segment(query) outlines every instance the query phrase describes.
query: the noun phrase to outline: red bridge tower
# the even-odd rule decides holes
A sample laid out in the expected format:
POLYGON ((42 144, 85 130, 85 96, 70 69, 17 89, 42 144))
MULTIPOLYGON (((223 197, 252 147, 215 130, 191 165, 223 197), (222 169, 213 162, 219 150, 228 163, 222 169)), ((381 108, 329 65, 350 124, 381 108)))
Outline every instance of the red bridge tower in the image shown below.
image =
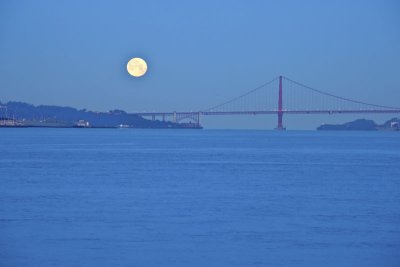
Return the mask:
POLYGON ((283 107, 282 90, 282 76, 279 76, 279 89, 278 106, 278 124, 276 129, 279 130, 285 130, 285 128, 283 126, 283 107))

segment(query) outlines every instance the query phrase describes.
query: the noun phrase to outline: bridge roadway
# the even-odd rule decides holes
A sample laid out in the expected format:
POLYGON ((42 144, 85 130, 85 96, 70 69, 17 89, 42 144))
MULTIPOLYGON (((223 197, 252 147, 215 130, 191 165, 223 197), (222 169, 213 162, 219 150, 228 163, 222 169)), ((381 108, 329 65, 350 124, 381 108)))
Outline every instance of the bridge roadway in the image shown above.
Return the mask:
POLYGON ((386 109, 384 110, 372 109, 344 110, 338 109, 340 110, 281 110, 283 111, 276 110, 238 111, 202 111, 192 112, 194 111, 186 112, 145 112, 131 113, 140 116, 177 116, 181 115, 185 116, 210 115, 254 115, 273 114, 277 114, 281 112, 285 114, 346 114, 350 113, 354 114, 361 113, 391 114, 400 113, 400 109, 386 109))
POLYGON ((233 111, 202 111, 192 112, 194 111, 186 112, 146 112, 132 113, 144 117, 151 117, 152 120, 155 121, 157 117, 161 117, 161 121, 166 121, 166 117, 172 118, 171 121, 174 122, 179 122, 186 119, 193 121, 198 125, 200 125, 200 116, 223 115, 278 115, 278 127, 275 129, 284 129, 282 122, 282 118, 284 114, 326 114, 330 115, 337 114, 381 114, 395 114, 400 113, 400 109, 358 109, 353 110, 347 109, 339 109, 335 110, 331 109, 327 110, 281 110, 275 109, 277 110, 273 110, 233 111))

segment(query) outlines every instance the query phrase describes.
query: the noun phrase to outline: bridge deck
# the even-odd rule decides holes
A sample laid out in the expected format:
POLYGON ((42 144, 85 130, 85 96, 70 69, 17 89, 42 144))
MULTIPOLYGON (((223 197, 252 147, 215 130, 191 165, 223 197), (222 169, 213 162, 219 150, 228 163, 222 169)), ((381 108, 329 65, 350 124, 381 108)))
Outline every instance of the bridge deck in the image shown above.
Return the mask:
MULTIPOLYGON (((212 115, 253 115, 274 114, 278 114, 279 110, 266 110, 262 111, 205 111, 191 112, 193 111, 187 112, 148 112, 132 113, 140 116, 163 116, 186 115, 203 115, 207 116, 212 115)), ((366 110, 359 109, 361 110, 282 110, 282 113, 287 114, 347 114, 345 113, 351 114, 374 113, 379 114, 381 113, 386 114, 390 113, 394 114, 396 113, 400 113, 400 109, 392 109, 382 110, 374 109, 366 110)))

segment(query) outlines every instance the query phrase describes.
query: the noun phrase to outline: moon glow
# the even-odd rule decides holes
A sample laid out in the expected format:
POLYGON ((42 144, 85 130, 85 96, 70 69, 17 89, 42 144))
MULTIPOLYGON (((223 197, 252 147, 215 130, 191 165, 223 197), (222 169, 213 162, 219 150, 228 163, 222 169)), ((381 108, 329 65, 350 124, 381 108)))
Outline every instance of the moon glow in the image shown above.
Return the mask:
POLYGON ((147 64, 143 59, 139 58, 133 58, 128 62, 127 66, 127 70, 129 74, 135 77, 139 77, 144 75, 146 73, 147 69, 147 64))

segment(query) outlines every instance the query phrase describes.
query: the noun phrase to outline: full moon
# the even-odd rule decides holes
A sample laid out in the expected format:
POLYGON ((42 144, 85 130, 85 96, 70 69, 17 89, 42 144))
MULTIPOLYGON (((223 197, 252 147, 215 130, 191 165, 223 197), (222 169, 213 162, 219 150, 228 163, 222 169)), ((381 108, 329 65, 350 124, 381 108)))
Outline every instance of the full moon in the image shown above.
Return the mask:
POLYGON ((143 59, 139 58, 133 58, 128 62, 127 66, 127 70, 129 74, 135 77, 139 77, 144 75, 146 73, 147 69, 147 64, 143 59))

